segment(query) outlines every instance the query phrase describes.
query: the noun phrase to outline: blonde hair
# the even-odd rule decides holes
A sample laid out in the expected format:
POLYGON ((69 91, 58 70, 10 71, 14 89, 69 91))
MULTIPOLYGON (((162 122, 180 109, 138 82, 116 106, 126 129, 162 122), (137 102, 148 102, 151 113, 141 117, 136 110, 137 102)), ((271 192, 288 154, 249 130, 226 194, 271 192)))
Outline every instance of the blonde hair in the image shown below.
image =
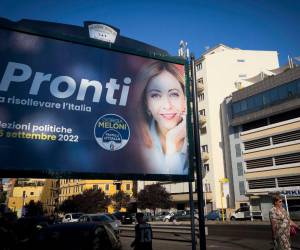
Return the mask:
POLYGON ((160 74, 164 71, 166 71, 173 75, 179 82, 185 94, 185 81, 184 76, 174 64, 161 61, 154 61, 149 64, 145 65, 141 70, 137 78, 138 83, 143 85, 144 88, 140 97, 138 108, 138 116, 140 123, 139 129, 141 133, 142 138, 145 145, 150 148, 153 144, 151 139, 149 127, 151 116, 147 113, 146 94, 146 90, 149 83, 152 79, 160 74))

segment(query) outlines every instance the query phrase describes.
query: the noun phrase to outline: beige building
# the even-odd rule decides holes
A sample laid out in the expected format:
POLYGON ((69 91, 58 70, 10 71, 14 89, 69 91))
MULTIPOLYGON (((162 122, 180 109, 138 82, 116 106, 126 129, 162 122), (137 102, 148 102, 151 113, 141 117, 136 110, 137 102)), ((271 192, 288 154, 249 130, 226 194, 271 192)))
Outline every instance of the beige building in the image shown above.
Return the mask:
MULTIPOLYGON (((110 196, 121 190, 127 193, 131 196, 132 196, 133 192, 133 181, 128 180, 124 181, 102 180, 91 180, 69 179, 61 179, 60 182, 59 200, 59 204, 60 204, 65 200, 73 196, 73 195, 77 195, 80 194, 86 190, 91 189, 99 190, 100 189, 105 192, 106 195, 110 196)), ((114 212, 114 208, 112 206, 108 206, 108 211, 109 213, 114 212)), ((125 209, 124 207, 123 210, 125 209)))
POLYGON ((227 202, 224 196, 221 202, 221 193, 222 186, 221 181, 225 176, 225 172, 223 156, 223 142, 221 128, 220 106, 226 96, 232 92, 246 86, 243 80, 252 76, 256 75, 264 69, 268 70, 278 68, 278 56, 276 51, 262 51, 244 50, 236 48, 231 48, 221 44, 206 51, 196 63, 196 73, 198 88, 198 102, 200 121, 200 138, 203 163, 205 174, 203 181, 204 189, 207 194, 211 193, 212 199, 207 201, 207 210, 218 208, 222 208, 222 203, 226 208, 227 202))
POLYGON ((21 217, 22 213, 22 208, 31 201, 38 202, 36 201, 41 201, 41 195, 44 187, 45 181, 45 179, 17 179, 15 182, 13 187, 8 198, 8 206, 12 211, 16 212, 18 217, 21 217))

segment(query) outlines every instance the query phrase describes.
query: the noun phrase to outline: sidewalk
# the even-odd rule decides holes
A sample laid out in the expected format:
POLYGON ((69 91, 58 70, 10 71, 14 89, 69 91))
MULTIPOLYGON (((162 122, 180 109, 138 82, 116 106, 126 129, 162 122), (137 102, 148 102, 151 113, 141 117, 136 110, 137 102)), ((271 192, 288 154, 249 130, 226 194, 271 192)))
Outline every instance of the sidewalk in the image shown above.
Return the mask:
MULTIPOLYGON (((268 221, 262 221, 258 220, 252 221, 233 221, 228 220, 224 221, 205 221, 205 225, 270 225, 270 222, 268 221)), ((188 226, 190 225, 190 221, 182 221, 172 222, 152 221, 154 222, 149 222, 150 224, 155 225, 162 225, 160 226, 167 225, 180 225, 184 226, 184 225, 188 226)), ((198 222, 199 221, 195 220, 195 225, 198 226, 198 222)), ((297 224, 300 224, 300 222, 297 222, 297 224)))

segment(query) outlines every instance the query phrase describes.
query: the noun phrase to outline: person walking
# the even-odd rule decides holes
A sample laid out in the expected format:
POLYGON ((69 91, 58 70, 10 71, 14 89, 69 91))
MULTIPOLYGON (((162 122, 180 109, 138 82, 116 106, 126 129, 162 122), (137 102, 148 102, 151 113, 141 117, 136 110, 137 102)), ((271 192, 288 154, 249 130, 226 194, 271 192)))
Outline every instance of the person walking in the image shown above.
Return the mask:
POLYGON ((291 250, 290 233, 291 227, 295 227, 293 228, 298 229, 300 228, 291 220, 290 219, 288 214, 286 210, 283 208, 282 203, 282 199, 280 195, 276 194, 273 198, 273 206, 269 213, 270 220, 272 228, 272 235, 274 247, 274 250, 291 250))
POLYGON ((134 250, 152 250, 152 238, 153 238, 151 225, 145 222, 144 219, 144 214, 142 213, 138 213, 137 212, 136 217, 138 223, 135 227, 135 240, 131 243, 131 247, 134 247, 134 250))

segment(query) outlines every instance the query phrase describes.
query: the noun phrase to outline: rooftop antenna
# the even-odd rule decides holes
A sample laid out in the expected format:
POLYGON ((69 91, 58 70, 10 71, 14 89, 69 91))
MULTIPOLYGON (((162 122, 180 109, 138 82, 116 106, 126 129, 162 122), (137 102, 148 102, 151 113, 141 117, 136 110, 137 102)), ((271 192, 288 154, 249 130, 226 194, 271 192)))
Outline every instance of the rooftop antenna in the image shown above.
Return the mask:
POLYGON ((188 59, 190 58, 190 54, 188 46, 188 43, 182 40, 181 40, 179 44, 178 55, 179 56, 185 58, 183 59, 188 59))

